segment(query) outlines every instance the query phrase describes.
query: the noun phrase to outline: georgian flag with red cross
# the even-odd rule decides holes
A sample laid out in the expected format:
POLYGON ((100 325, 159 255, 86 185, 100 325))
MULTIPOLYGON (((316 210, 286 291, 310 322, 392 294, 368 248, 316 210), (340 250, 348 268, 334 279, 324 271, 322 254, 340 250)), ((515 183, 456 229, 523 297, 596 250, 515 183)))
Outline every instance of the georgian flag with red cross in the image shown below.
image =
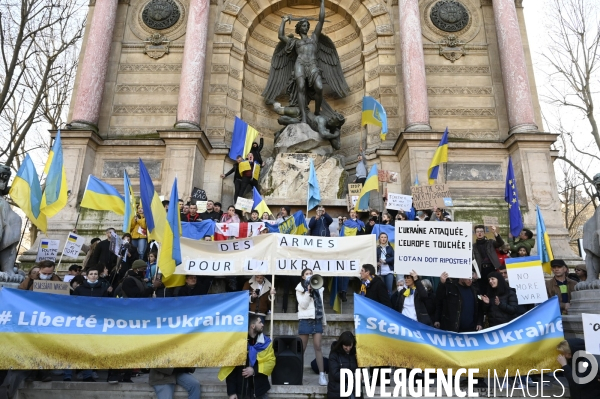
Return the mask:
POLYGON ((237 238, 244 238, 259 235, 261 230, 265 227, 263 222, 255 222, 247 223, 216 223, 215 228, 214 241, 222 240, 226 240, 232 237, 237 238))

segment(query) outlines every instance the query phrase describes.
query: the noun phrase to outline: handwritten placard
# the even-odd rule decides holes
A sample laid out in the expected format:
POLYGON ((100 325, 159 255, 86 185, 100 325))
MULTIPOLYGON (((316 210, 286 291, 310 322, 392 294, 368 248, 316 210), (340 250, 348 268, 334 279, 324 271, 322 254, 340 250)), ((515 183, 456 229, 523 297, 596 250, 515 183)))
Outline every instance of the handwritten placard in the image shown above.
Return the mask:
POLYGON ((41 238, 36 259, 36 263, 43 261, 55 261, 57 256, 60 243, 60 240, 42 239, 41 238))
POLYGON ((209 201, 196 201, 197 211, 199 213, 201 213, 206 212, 207 208, 207 202, 209 201))
POLYGON ((45 280, 33 280, 33 291, 46 293, 53 294, 66 295, 70 295, 70 286, 68 282, 55 281, 45 280))
POLYGON ((530 257, 510 258, 505 259, 508 277, 510 282, 510 287, 515 288, 519 304, 536 304, 544 302, 548 299, 545 283, 545 280, 541 261, 539 256, 528 256, 530 257))
POLYGON ((252 211, 253 203, 254 203, 252 199, 247 199, 242 197, 238 197, 235 205, 235 209, 241 210, 241 211, 250 213, 252 211))
POLYGON ((197 201, 207 201, 207 199, 206 192, 202 189, 195 187, 194 186, 191 196, 192 202, 197 201))
POLYGON ((447 184, 435 184, 433 185, 415 186, 411 186, 411 190, 413 205, 417 210, 424 209, 443 208, 447 206, 452 206, 446 204, 451 204, 451 197, 448 186, 447 184))
POLYGON ((404 211, 410 211, 412 207, 412 197, 408 195, 397 194, 393 193, 388 193, 387 202, 387 209, 397 210, 404 211))
POLYGON ((69 233, 62 253, 62 257, 72 258, 76 258, 78 257, 85 240, 83 236, 79 236, 73 233, 69 233))

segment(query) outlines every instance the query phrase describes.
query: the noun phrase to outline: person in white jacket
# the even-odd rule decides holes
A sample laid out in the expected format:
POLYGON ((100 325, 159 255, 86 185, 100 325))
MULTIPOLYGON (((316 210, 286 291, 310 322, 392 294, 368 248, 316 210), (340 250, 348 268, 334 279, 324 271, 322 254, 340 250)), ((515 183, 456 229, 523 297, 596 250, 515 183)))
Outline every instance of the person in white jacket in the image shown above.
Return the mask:
POLYGON ((309 281, 313 273, 311 269, 304 269, 301 274, 301 281, 296 288, 296 295, 298 303, 299 335, 302 341, 303 347, 303 354, 306 349, 309 337, 312 333, 317 366, 319 370, 319 385, 326 386, 328 382, 324 369, 323 356, 321 346, 323 327, 326 323, 326 318, 323 303, 323 299, 324 287, 314 291, 310 286, 309 281))

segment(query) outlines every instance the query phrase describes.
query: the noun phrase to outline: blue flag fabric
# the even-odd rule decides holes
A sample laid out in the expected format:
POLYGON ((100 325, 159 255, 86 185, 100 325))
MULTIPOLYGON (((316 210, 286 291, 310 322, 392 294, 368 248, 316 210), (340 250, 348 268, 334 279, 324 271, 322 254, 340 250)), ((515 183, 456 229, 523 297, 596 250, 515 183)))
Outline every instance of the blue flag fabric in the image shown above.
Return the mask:
POLYGON ((200 240, 207 236, 213 236, 215 229, 215 220, 205 220, 201 222, 181 222, 182 232, 182 236, 186 238, 200 240))
POLYGON ((310 210, 317 206, 321 200, 319 184, 317 178, 313 160, 311 157, 310 162, 309 176, 308 183, 308 192, 307 205, 307 209, 310 210))
POLYGON ((387 234, 390 245, 394 246, 395 240, 395 226, 392 224, 385 225, 383 224, 375 224, 372 230, 372 234, 375 234, 378 243, 379 236, 382 232, 383 233, 387 234))
POLYGON ((519 235, 523 228, 522 216, 519 204, 518 192, 516 187, 516 183, 512 161, 512 157, 509 157, 506 180, 505 191, 505 200, 508 204, 509 220, 509 226, 510 232, 515 238, 519 235))

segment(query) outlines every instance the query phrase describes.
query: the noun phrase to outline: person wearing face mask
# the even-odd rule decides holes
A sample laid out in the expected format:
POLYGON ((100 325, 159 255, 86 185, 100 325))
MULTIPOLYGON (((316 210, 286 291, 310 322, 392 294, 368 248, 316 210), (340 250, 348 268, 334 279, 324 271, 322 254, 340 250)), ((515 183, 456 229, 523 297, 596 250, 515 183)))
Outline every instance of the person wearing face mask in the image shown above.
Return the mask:
MULTIPOLYGON (((344 331, 337 340, 332 343, 329 359, 329 378, 327 388, 327 399, 333 399, 344 398, 339 394, 341 393, 340 386, 340 372, 343 368, 349 370, 354 375, 356 369, 358 368, 356 354, 356 340, 353 334, 349 331, 344 331)), ((343 396, 347 397, 351 396, 343 396)))
POLYGON ((75 288, 74 295, 82 296, 99 297, 106 297, 110 296, 110 292, 112 292, 112 288, 99 279, 100 272, 97 268, 93 268, 88 271, 87 280, 82 284, 75 288))
POLYGON ((55 274, 55 263, 51 261, 42 261, 36 266, 39 268, 39 272, 35 278, 28 277, 19 285, 18 289, 27 290, 33 290, 33 281, 36 280, 59 281, 62 281, 59 276, 55 274))
POLYGON ((159 286, 156 281, 153 281, 153 286, 151 287, 146 286, 144 279, 146 274, 147 264, 142 260, 137 260, 133 262, 132 269, 128 276, 123 281, 121 287, 122 296, 125 298, 147 298, 151 297, 155 289, 154 285, 159 286))

